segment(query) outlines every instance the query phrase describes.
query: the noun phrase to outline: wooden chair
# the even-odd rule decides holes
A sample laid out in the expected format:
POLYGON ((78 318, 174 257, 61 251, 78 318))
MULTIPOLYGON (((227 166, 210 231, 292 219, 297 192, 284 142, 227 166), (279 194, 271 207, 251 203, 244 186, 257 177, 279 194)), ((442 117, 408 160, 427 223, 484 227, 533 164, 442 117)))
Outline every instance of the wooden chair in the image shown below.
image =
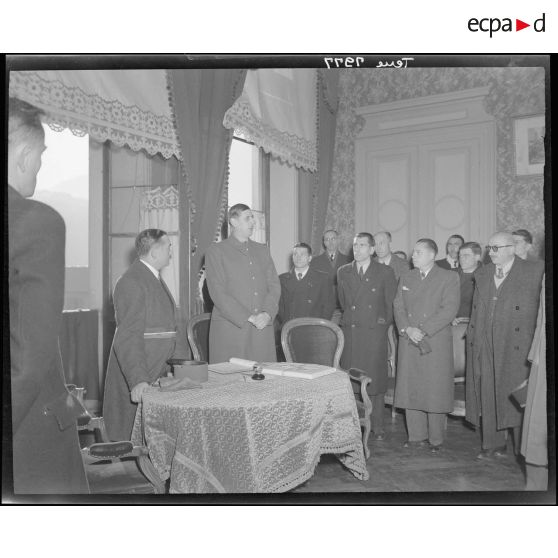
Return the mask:
POLYGON ((211 314, 209 313, 203 313, 192 317, 187 324, 187 336, 194 360, 209 362, 209 326, 211 314))
POLYGON ((82 456, 91 494, 142 494, 153 493, 160 494, 165 493, 165 484, 159 476, 149 458, 147 447, 135 445, 130 441, 111 442, 108 437, 103 418, 97 417, 84 413, 78 420, 78 433, 84 433, 88 432, 93 435, 96 442, 82 448, 82 456))
POLYGON ((454 366, 454 408, 450 415, 458 417, 465 417, 465 382, 466 360, 466 332, 468 325, 468 321, 452 326, 454 366))
MULTIPOLYGON (((344 336, 340 327, 328 320, 316 318, 296 318, 284 323, 281 333, 281 342, 284 354, 287 362, 295 362, 320 364, 341 369, 339 364, 344 345, 344 336)), ((372 409, 372 404, 367 392, 367 387, 372 380, 364 372, 356 368, 351 368, 348 373, 352 385, 359 417, 359 422, 363 430, 362 441, 366 460, 371 455, 368 446, 368 439, 371 428, 370 416, 372 409)))
POLYGON ((394 405, 394 397, 397 366, 396 364, 397 360, 397 339, 395 330, 395 326, 391 324, 388 329, 387 333, 388 343, 388 385, 385 397, 385 404, 392 407, 392 419, 394 419, 396 415, 396 409, 394 405))

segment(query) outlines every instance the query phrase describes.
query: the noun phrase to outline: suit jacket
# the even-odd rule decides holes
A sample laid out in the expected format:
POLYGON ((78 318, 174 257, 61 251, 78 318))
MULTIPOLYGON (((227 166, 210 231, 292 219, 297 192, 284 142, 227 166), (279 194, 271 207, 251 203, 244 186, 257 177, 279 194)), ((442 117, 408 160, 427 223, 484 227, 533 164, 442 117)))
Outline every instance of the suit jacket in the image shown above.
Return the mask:
POLYGON ((167 360, 172 357, 183 357, 187 355, 185 337, 180 329, 175 338, 145 338, 143 333, 170 331, 177 331, 176 307, 173 297, 163 281, 158 279, 140 260, 136 260, 118 280, 115 286, 113 298, 117 328, 115 332, 109 358, 104 390, 103 413, 109 437, 113 440, 130 440, 137 405, 130 400, 131 390, 138 384, 144 382, 151 383, 163 376, 170 370, 167 360))
POLYGON ((281 325, 291 319, 301 317, 313 317, 331 320, 334 308, 331 283, 327 274, 321 271, 309 268, 303 279, 298 280, 294 269, 279 276, 281 287, 281 294, 279 305, 278 318, 281 325))
POLYGON ((401 277, 394 303, 394 312, 398 330, 411 326, 421 328, 427 335, 426 339, 433 351, 421 356, 419 348, 404 336, 399 337, 397 374, 394 404, 398 407, 436 413, 446 413, 453 410, 454 379, 453 344, 451 322, 456 316, 460 301, 460 287, 459 276, 453 272, 434 265, 425 279, 421 280, 419 269, 413 269, 401 277))
POLYGON ((242 358, 259 361, 275 361, 276 357, 273 324, 277 312, 281 289, 279 280, 267 246, 250 240, 242 243, 232 236, 225 240, 211 245, 206 253, 206 280, 214 305, 211 316, 209 344, 209 357, 211 363, 227 361, 232 357, 242 358), (265 311, 271 316, 271 323, 261 331, 247 321, 250 316, 265 311))
POLYGON ((333 288, 332 289, 333 303, 335 308, 340 308, 340 306, 337 291, 337 272, 340 267, 351 262, 351 258, 348 256, 338 251, 333 262, 329 259, 327 252, 324 252, 320 255, 312 259, 309 266, 313 269, 319 270, 327 273, 333 288))
POLYGON ((48 206, 37 201, 25 199, 13 188, 8 187, 9 299, 10 321, 10 346, 14 492, 18 494, 28 493, 43 494, 88 493, 88 488, 79 446, 76 420, 85 410, 66 388, 58 342, 64 299, 65 252, 65 225, 59 214, 48 206))
POLYGON ((458 271, 460 268, 459 261, 456 268, 452 268, 446 258, 445 258, 434 261, 436 264, 443 269, 455 271, 458 271))
POLYGON ((473 298, 473 307, 467 333, 466 410, 466 420, 478 426, 481 411, 480 400, 480 378, 492 364, 483 357, 483 346, 489 335, 492 339, 495 382, 497 424, 499 429, 520 426, 522 413, 509 398, 510 393, 528 378, 529 372, 529 363, 527 359, 535 331, 544 263, 524 261, 515 256, 511 269, 499 289, 492 319, 490 319, 489 309, 490 283, 494 281, 495 267, 493 263, 487 264, 475 271, 475 288, 473 298))
MULTIPOLYGON (((390 261, 388 265, 393 269, 395 276, 397 282, 399 282, 400 276, 404 274, 410 270, 410 263, 400 258, 392 253, 391 256, 390 261)), ((378 260, 376 259, 377 263, 382 263, 378 260)))
POLYGON ((393 321, 393 302, 397 285, 392 268, 372 260, 362 279, 358 275, 356 261, 341 267, 338 271, 338 290, 340 303, 343 313, 340 324, 345 338, 344 350, 341 359, 341 366, 345 369, 356 367, 361 369, 372 378, 370 393, 375 394, 385 393, 387 389, 387 329, 393 321))

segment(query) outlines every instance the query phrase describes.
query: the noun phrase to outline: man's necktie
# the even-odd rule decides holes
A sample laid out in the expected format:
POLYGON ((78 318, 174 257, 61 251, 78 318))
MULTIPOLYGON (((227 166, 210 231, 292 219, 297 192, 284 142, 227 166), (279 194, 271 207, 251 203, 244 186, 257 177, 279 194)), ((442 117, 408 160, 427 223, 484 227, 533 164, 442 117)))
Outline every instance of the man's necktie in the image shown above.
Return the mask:
POLYGON ((426 276, 426 273, 422 271, 420 273, 421 280, 424 280, 426 276))
POLYGON ((362 265, 359 269, 359 277, 361 281, 362 281, 364 273, 363 274, 363 269, 362 265))
POLYGON ((457 268, 457 261, 453 261, 452 263, 452 267, 455 268, 457 268))
POLYGON ((333 262, 335 258, 335 254, 331 254, 330 257, 331 262, 333 262))
POLYGON ((503 279, 504 277, 503 269, 501 267, 497 267, 496 270, 496 278, 499 279, 503 279))
POLYGON ((300 273, 297 273, 297 277, 299 281, 302 279, 302 273, 298 272, 300 273))

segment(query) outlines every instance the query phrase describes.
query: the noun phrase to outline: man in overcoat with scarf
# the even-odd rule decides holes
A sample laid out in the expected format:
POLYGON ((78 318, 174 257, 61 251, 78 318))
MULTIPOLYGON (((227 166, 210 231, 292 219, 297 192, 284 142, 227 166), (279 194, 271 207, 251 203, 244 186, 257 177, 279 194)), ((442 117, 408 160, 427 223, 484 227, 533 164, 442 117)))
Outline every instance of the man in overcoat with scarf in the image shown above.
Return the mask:
POLYGON ((512 429, 515 453, 519 452, 519 436, 523 412, 510 398, 510 393, 528 378, 529 368, 528 356, 535 330, 544 265, 543 261, 529 262, 515 256, 513 235, 499 231, 491 237, 487 246, 491 262, 476 271, 472 313, 467 333, 466 410, 466 420, 476 426, 482 426, 482 448, 477 457, 480 459, 505 456, 507 448, 507 430, 512 429))

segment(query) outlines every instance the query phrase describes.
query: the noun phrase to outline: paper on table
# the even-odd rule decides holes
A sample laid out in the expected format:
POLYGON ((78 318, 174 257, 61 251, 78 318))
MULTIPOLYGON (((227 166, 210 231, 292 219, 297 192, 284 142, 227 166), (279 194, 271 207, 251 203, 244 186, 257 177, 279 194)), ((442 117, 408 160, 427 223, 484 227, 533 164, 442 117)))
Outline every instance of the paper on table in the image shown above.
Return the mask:
MULTIPOLYGON (((330 374, 336 371, 335 367, 330 367, 316 364, 287 362, 275 363, 261 363, 263 373, 273 375, 309 379, 313 379, 330 374)), ((256 362, 248 360, 236 358, 231 358, 229 362, 235 365, 240 366, 246 369, 251 369, 256 362)))
POLYGON ((208 370, 220 374, 225 374, 246 373, 252 366, 242 366, 236 363, 230 362, 225 362, 221 363, 209 364, 208 370))

